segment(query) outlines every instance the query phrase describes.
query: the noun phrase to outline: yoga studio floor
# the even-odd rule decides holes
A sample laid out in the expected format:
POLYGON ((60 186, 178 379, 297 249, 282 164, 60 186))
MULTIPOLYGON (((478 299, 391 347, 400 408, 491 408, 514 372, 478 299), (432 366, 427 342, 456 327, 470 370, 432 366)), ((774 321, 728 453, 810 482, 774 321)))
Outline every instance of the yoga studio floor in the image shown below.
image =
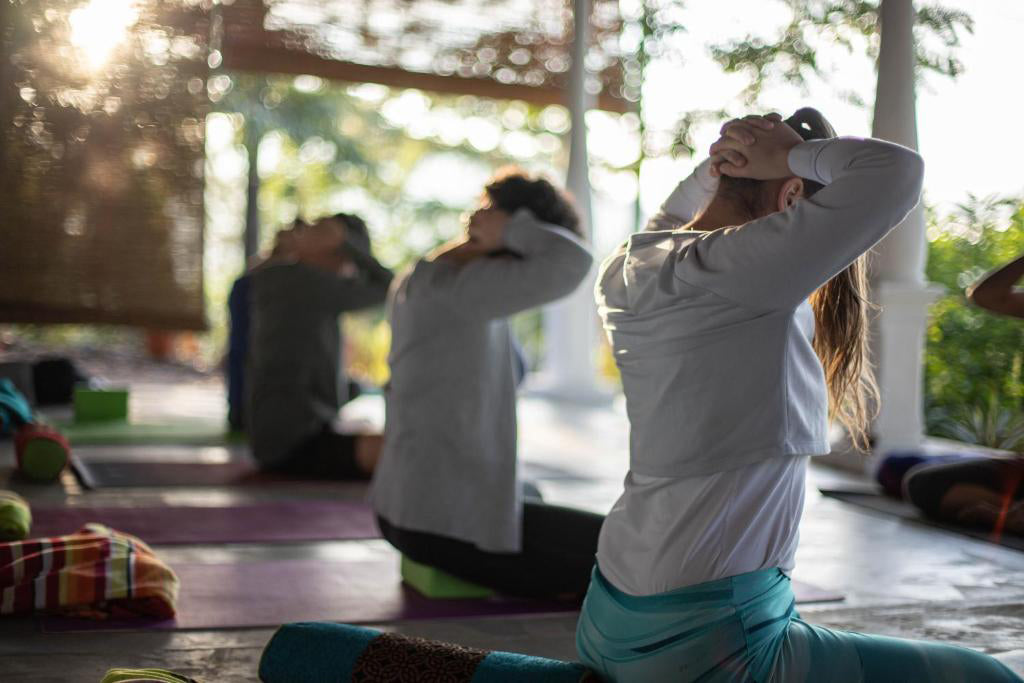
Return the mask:
MULTIPOLYGON (((139 525, 139 532, 182 577, 183 593, 179 623, 103 629, 41 618, 0 619, 0 681, 97 681, 109 667, 165 667, 207 682, 254 681, 260 652, 279 621, 314 618, 367 623, 384 629, 479 647, 572 659, 575 612, 552 612, 536 605, 440 606, 419 600, 397 584, 397 556, 378 538, 360 505, 366 489, 363 485, 266 481, 247 475, 243 448, 205 444, 203 434, 222 420, 222 394, 216 383, 206 380, 170 385, 151 382, 133 385, 132 414, 136 422, 183 424, 200 435, 187 446, 157 445, 82 446, 76 450, 84 462, 131 465, 148 486, 118 485, 86 491, 70 473, 58 486, 34 487, 7 481, 14 464, 9 441, 0 443, 0 489, 9 486, 23 493, 40 513, 47 532, 94 512, 139 525), (234 465, 208 477, 194 467, 234 465), (145 513, 165 505, 175 509, 174 516, 145 513), (200 485, 186 485, 192 472, 200 485)), ((802 604, 803 617, 832 627, 956 643, 1000 655, 1015 669, 1024 671, 1024 552, 871 512, 821 495, 817 488, 863 484, 850 475, 815 465, 811 471, 795 579, 845 600, 802 604)), ((605 512, 614 501, 626 466, 627 429, 622 406, 580 407, 527 395, 520 403, 521 456, 525 477, 534 481, 548 501, 605 512)), ((371 395, 346 408, 347 420, 379 422, 381 402, 371 395)))

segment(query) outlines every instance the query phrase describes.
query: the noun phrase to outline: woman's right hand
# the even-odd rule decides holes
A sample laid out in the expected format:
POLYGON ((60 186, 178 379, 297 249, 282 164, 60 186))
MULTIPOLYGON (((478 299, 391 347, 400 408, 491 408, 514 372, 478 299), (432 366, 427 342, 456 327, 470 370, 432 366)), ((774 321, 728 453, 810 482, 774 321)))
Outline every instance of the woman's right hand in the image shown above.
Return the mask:
POLYGON ((783 122, 781 116, 773 113, 764 116, 752 115, 730 121, 723 125, 720 138, 710 148, 712 161, 711 176, 727 175, 733 177, 766 180, 789 177, 793 175, 788 163, 789 151, 803 140, 800 135, 783 122))

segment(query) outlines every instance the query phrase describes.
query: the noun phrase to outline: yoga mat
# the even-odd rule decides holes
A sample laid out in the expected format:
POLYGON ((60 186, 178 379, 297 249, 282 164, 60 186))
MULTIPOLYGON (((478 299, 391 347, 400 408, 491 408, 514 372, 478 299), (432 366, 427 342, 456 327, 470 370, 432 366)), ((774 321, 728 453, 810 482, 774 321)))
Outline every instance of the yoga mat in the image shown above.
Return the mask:
POLYGON ((791 585, 794 592, 796 603, 801 604, 845 601, 845 597, 843 594, 825 589, 793 579, 791 579, 791 585))
POLYGON ((147 507, 111 507, 85 506, 50 508, 34 506, 33 537, 48 537, 71 533, 89 522, 98 522, 145 540, 149 545, 257 543, 366 539, 380 537, 373 511, 367 503, 353 501, 304 500, 300 501, 275 501, 236 505, 228 507, 161 506, 147 507))
POLYGON ((101 488, 183 486, 221 486, 298 480, 288 476, 262 472, 250 461, 232 461, 224 463, 152 463, 128 461, 91 461, 73 457, 71 466, 82 485, 88 488, 101 488))
POLYGON ((158 622, 137 620, 101 621, 47 617, 43 620, 44 630, 52 632, 117 629, 198 629, 268 627, 291 621, 343 621, 353 623, 369 623, 427 619, 477 617, 576 611, 577 604, 507 598, 434 600, 424 597, 400 582, 397 557, 389 553, 366 561, 341 561, 325 559, 282 560, 233 564, 172 564, 181 584, 176 620, 158 622))
POLYGON ((223 463, 193 462, 98 461, 72 457, 72 468, 84 488, 92 489, 135 487, 219 486, 256 483, 272 481, 282 481, 282 477, 260 473, 255 464, 247 460, 235 460, 223 463))
POLYGON ((917 508, 909 503, 872 492, 828 489, 819 489, 822 495, 846 502, 879 513, 910 521, 981 540, 1024 551, 1024 537, 1004 533, 998 540, 989 532, 973 527, 958 525, 930 518, 925 515, 917 508))
POLYGON ((222 445, 242 438, 228 431, 225 425, 219 421, 179 418, 172 421, 161 423, 134 423, 116 420, 112 421, 78 423, 72 422, 58 422, 57 426, 73 446, 86 445, 118 445, 122 444, 139 445, 173 444, 190 445, 222 445))
MULTIPOLYGON (((372 556, 355 560, 307 559, 283 560, 230 564, 172 564, 181 584, 177 619, 159 622, 136 620, 106 621, 45 617, 42 626, 48 633, 90 630, 191 629, 239 628, 272 626, 291 621, 337 621, 353 623, 377 623, 424 619, 460 618, 577 612, 578 604, 552 601, 520 599, 500 596, 480 599, 429 599, 400 582, 398 557, 393 553, 379 553, 369 550, 372 556)), ((793 583, 798 603, 806 584, 793 583)))

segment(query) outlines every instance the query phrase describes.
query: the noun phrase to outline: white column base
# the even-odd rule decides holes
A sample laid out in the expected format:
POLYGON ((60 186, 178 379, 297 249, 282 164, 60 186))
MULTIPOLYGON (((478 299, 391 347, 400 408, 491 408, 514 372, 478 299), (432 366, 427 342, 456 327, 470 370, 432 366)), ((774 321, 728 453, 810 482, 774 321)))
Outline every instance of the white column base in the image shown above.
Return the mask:
POLYGON ((925 338, 930 305, 945 292, 941 286, 914 282, 881 282, 875 285, 876 301, 882 307, 877 323, 878 331, 874 356, 877 360, 881 406, 874 424, 875 447, 868 463, 870 473, 886 455, 895 451, 920 449, 924 442, 923 395, 923 362, 925 338))

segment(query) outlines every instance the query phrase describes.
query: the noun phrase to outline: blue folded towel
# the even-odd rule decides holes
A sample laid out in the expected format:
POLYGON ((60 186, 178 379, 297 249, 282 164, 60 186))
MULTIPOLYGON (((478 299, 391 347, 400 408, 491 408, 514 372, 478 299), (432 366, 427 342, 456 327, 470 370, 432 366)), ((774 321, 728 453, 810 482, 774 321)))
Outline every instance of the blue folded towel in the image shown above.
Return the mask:
POLYGON ((433 681, 448 681, 452 683, 578 683, 598 680, 581 664, 503 652, 491 652, 343 624, 306 622, 283 625, 275 634, 264 650, 259 667, 260 680, 266 683, 334 683, 353 680, 385 680, 397 683, 429 683, 433 681))

